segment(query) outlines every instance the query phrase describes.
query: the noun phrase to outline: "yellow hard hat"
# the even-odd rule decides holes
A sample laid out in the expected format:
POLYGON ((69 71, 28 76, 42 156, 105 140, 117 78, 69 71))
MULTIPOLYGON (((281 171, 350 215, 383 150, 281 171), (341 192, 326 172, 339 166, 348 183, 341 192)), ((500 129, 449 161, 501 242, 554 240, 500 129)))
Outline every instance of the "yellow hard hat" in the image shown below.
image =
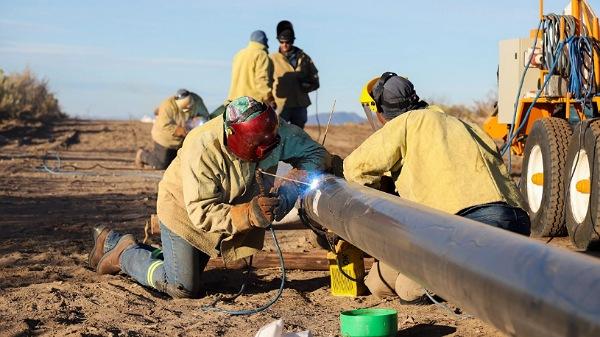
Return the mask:
POLYGON ((371 95, 373 88, 377 82, 380 78, 379 76, 372 79, 366 83, 362 89, 360 96, 360 102, 364 109, 365 108, 367 107, 374 113, 378 112, 376 103, 372 96, 371 95))
POLYGON ((373 130, 377 130, 381 128, 383 124, 377 116, 378 112, 378 107, 372 95, 373 88, 379 81, 380 77, 379 76, 372 79, 366 83, 361 92, 360 98, 360 102, 367 118, 373 130))

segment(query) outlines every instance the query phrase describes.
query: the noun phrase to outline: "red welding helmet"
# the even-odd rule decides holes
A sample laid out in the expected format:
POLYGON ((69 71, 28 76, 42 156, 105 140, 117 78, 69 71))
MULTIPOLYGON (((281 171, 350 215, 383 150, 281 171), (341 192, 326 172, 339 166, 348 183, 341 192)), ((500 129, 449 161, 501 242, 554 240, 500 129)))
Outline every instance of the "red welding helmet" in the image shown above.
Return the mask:
POLYGON ((251 118, 241 122, 225 122, 226 132, 226 146, 237 157, 245 161, 257 162, 265 158, 280 143, 280 137, 278 133, 278 127, 279 125, 277 116, 274 110, 269 106, 259 102, 263 110, 251 118))

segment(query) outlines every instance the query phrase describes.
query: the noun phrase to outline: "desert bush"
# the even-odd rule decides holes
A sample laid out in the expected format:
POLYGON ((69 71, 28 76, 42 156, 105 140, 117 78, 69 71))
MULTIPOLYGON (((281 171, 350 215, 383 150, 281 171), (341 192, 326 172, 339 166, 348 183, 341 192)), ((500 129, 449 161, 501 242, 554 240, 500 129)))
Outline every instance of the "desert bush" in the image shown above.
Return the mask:
POLYGON ((471 105, 461 104, 449 104, 445 99, 433 98, 426 100, 428 103, 438 105, 447 113, 463 120, 473 122, 480 125, 492 114, 495 108, 495 104, 497 101, 497 93, 491 90, 484 98, 474 101, 471 105))
POLYGON ((48 84, 47 80, 39 80, 29 69, 25 69, 22 73, 6 74, 0 69, 0 120, 11 119, 42 121, 47 121, 64 118, 67 116, 61 111, 58 101, 48 89, 48 84))

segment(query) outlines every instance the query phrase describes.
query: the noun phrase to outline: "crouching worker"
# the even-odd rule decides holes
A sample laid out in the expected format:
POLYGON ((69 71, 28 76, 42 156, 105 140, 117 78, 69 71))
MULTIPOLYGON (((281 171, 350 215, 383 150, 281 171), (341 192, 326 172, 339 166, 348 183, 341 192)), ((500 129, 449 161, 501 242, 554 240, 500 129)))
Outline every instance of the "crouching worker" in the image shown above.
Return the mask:
MULTIPOLYGON (((477 126, 448 115, 439 107, 429 105, 420 99, 410 81, 393 73, 388 72, 370 81, 363 89, 361 102, 369 120, 376 131, 344 160, 344 175, 347 180, 392 193, 397 193, 400 197, 449 213, 458 215, 493 226, 524 235, 530 235, 529 217, 523 209, 523 201, 515 184, 511 179, 494 142, 477 126)), ((406 302, 421 301, 425 291, 421 286, 384 263, 380 262, 373 266, 366 279, 366 285, 375 296, 384 297, 396 294, 406 302)))
POLYGON ((162 251, 136 242, 131 234, 123 235, 105 228, 94 229, 95 244, 89 256, 89 264, 100 274, 113 274, 123 271, 139 283, 178 298, 193 298, 201 296, 200 281, 201 275, 210 257, 221 256, 226 263, 253 255, 263 247, 264 231, 273 221, 283 218, 292 208, 301 191, 298 185, 284 180, 278 188, 271 189, 274 180, 267 177, 256 179, 258 169, 274 173, 279 161, 287 162, 295 168, 289 173, 296 179, 306 179, 306 172, 322 171, 330 157, 324 148, 314 141, 302 130, 286 123, 279 123, 275 112, 272 108, 249 97, 243 96, 229 103, 224 114, 190 132, 177 156, 165 172, 158 191, 157 210, 160 226, 162 251), (266 195, 261 194, 260 180, 264 181, 266 195))
POLYGON ((155 113, 155 121, 151 131, 153 146, 152 150, 139 149, 136 155, 135 162, 136 166, 140 167, 149 166, 153 168, 162 170, 167 168, 176 155, 178 150, 181 146, 186 135, 194 126, 209 119, 209 114, 202 99, 196 94, 185 89, 179 89, 176 94, 163 101, 157 109, 155 113))

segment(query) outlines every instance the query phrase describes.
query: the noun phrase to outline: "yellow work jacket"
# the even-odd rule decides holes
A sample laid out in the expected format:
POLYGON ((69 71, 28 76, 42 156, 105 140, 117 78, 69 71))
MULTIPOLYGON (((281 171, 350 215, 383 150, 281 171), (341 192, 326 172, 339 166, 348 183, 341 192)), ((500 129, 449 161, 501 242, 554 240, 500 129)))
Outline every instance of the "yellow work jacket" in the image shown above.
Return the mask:
POLYGON ((274 74, 273 93, 279 112, 286 108, 303 107, 307 107, 311 104, 308 93, 319 88, 319 82, 318 71, 311 58, 300 49, 296 47, 298 53, 297 64, 295 68, 291 65, 285 55, 280 52, 273 53, 269 56, 273 62, 274 68, 274 74))
MULTIPOLYGON (((234 205, 248 202, 260 192, 255 179, 255 170, 259 168, 274 173, 279 161, 287 162, 296 167, 310 171, 323 170, 329 158, 328 152, 298 127, 284 123, 279 125, 280 144, 263 160, 257 163, 243 161, 234 156, 224 145, 224 134, 223 117, 219 116, 189 133, 176 157, 167 169, 159 185, 157 208, 158 217, 165 226, 194 246, 212 257, 221 255, 226 262, 249 256, 262 248, 265 234, 263 229, 254 228, 239 234, 229 212, 234 205)), ((274 181, 265 176, 266 192, 274 181)))
POLYGON ((431 106, 426 109, 409 111, 386 123, 383 128, 373 134, 344 160, 344 175, 347 180, 378 189, 382 175, 390 174, 394 180, 396 190, 401 197, 439 210, 454 214, 468 207, 493 202, 503 201, 513 206, 522 208, 524 204, 515 184, 511 179, 493 140, 477 126, 460 120, 443 112, 439 107, 431 106))
POLYGON ((191 93, 195 105, 186 113, 178 107, 175 102, 175 98, 171 97, 162 102, 157 109, 155 121, 151 131, 152 140, 164 147, 176 149, 180 147, 183 141, 184 137, 174 136, 175 129, 179 126, 185 128, 187 121, 191 118, 198 116, 208 119, 209 113, 202 99, 198 95, 191 93))
POLYGON ((242 96, 249 96, 261 102, 269 102, 273 100, 272 94, 273 70, 273 66, 268 54, 266 47, 262 44, 254 41, 250 41, 247 47, 239 51, 234 57, 232 65, 231 81, 228 99, 230 101, 242 96))

